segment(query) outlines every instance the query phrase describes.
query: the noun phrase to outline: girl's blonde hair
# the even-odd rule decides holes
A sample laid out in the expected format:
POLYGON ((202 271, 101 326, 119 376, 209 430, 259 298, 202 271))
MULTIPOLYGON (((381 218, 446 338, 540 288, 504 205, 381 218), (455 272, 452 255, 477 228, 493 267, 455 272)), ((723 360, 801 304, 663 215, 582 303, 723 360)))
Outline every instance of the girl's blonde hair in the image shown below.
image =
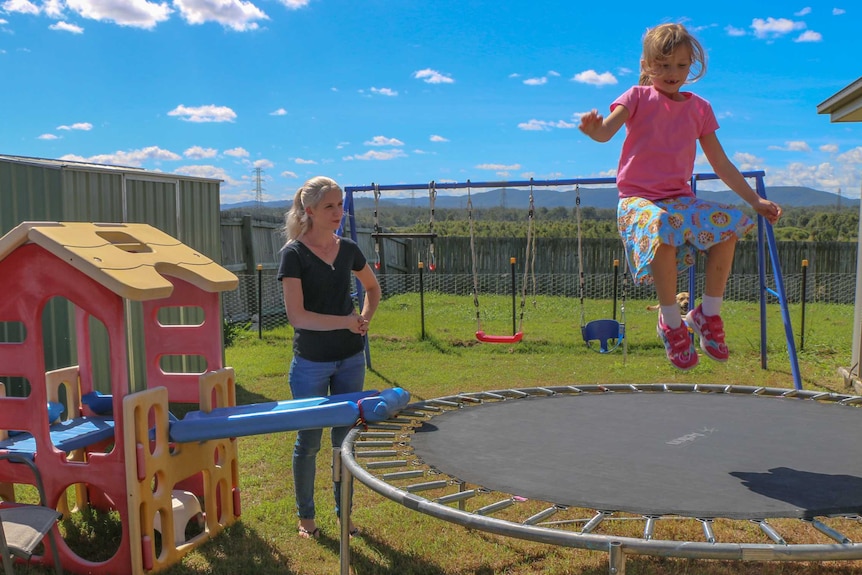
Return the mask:
POLYGON ((317 176, 308 180, 297 190, 291 207, 285 214, 285 221, 283 232, 288 242, 296 239, 311 228, 312 222, 305 212, 307 207, 315 208, 326 193, 334 189, 342 191, 340 187, 333 179, 323 176, 317 176))
POLYGON ((681 47, 689 49, 691 55, 692 67, 687 83, 691 83, 697 81, 706 73, 707 59, 705 51, 699 42, 682 24, 666 23, 647 30, 643 40, 643 51, 641 63, 640 85, 651 85, 651 70, 657 62, 669 58, 676 49, 681 47))

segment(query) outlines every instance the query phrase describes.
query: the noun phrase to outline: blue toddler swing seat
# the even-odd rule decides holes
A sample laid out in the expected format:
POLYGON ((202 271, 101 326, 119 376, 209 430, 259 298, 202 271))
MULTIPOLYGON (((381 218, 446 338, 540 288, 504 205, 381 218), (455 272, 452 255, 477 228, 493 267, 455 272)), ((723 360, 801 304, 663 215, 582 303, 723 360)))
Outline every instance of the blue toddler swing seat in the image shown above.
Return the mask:
POLYGON ((614 259, 613 311, 613 319, 599 319, 586 322, 584 305, 585 297, 585 274, 584 276, 579 184, 576 184, 576 203, 578 242, 579 282, 580 315, 581 335, 588 348, 603 354, 611 353, 622 346, 624 361, 627 349, 625 334, 625 270, 623 274, 623 284, 620 311, 620 321, 616 320, 617 285, 619 274, 619 260, 614 259))

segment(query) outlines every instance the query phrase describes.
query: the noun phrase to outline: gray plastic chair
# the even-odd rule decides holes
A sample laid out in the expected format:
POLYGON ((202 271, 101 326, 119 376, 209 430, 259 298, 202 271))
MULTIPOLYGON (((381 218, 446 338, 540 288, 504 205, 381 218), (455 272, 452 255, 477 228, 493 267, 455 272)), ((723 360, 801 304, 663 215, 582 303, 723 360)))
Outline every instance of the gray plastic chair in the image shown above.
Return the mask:
POLYGON ((46 550, 50 548, 57 575, 64 575, 53 528, 62 515, 56 510, 46 505, 46 498, 40 472, 34 463, 27 457, 13 453, 0 454, 0 461, 5 460, 29 466, 34 475, 36 487, 39 493, 40 505, 26 504, 18 504, 0 509, 0 553, 5 575, 14 575, 13 555, 29 561, 38 545, 47 537, 46 550))

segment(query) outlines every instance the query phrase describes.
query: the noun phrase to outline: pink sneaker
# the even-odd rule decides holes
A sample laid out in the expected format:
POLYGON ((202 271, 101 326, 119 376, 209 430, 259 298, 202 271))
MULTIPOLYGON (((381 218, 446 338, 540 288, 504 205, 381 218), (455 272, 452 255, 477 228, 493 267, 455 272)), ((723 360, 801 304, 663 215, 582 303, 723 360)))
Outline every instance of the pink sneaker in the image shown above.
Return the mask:
POLYGON ((662 341, 665 347, 667 357, 673 366, 683 371, 691 369, 697 365, 699 358, 685 323, 682 323, 678 328, 672 329, 665 325, 660 314, 659 315, 657 330, 658 334, 662 341))
POLYGON ((700 346, 707 356, 716 361, 723 362, 728 359, 729 352, 725 342, 725 333, 723 327, 723 321, 719 315, 709 316, 704 315, 699 304, 695 309, 691 311, 685 316, 684 321, 697 335, 700 341, 700 346))

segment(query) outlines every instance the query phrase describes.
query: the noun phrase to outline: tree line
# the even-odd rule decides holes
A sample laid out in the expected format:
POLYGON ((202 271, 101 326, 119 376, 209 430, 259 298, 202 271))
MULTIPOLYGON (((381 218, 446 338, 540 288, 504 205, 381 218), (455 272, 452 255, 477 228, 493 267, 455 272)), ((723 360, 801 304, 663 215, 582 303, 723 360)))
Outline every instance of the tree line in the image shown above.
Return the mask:
MULTIPOLYGON (((387 206, 385 210, 379 210, 375 221, 373 210, 363 210, 356 213, 357 228, 374 229, 375 225, 388 232, 425 233, 432 231, 441 236, 463 237, 470 236, 471 219, 475 237, 511 237, 526 236, 529 226, 535 236, 551 238, 578 237, 577 209, 562 207, 536 207, 531 220, 527 210, 501 207, 474 209, 471 215, 462 209, 436 209, 432 223, 428 208, 401 206, 387 206)), ((784 207, 784 214, 774 228, 777 241, 857 242, 859 227, 859 210, 854 207, 810 207, 784 207)), ((581 238, 618 238, 615 209, 581 207, 581 238)), ((260 219, 278 222, 283 221, 283 210, 262 207, 226 210, 223 214, 236 216, 250 213, 260 219)), ((743 210, 754 219, 755 212, 747 207, 743 210)))

